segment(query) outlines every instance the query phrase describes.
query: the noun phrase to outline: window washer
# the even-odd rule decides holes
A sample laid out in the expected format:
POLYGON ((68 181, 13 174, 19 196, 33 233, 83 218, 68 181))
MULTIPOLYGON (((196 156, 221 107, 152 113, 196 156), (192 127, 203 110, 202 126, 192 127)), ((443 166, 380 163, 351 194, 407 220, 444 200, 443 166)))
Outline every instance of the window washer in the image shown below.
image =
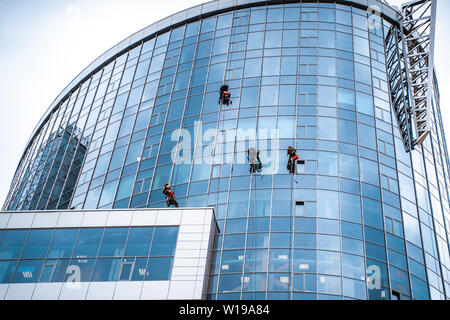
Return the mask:
POLYGON ((296 149, 291 146, 289 146, 287 152, 289 158, 287 167, 291 174, 296 174, 296 163, 299 158, 299 156, 295 153, 297 152, 296 149))
POLYGON ((179 205, 175 198, 174 193, 171 187, 168 183, 166 183, 162 191, 165 196, 166 194, 166 203, 167 207, 171 207, 169 206, 174 205, 177 209, 179 206, 179 205))
POLYGON ((248 149, 248 158, 250 165, 250 173, 254 173, 257 171, 261 171, 262 167, 262 165, 261 161, 259 157, 260 152, 253 148, 254 147, 248 149))
POLYGON ((227 85, 222 85, 219 91, 220 96, 219 100, 219 104, 227 105, 228 107, 231 103, 232 105, 231 97, 231 93, 227 90, 229 90, 229 86, 227 85))

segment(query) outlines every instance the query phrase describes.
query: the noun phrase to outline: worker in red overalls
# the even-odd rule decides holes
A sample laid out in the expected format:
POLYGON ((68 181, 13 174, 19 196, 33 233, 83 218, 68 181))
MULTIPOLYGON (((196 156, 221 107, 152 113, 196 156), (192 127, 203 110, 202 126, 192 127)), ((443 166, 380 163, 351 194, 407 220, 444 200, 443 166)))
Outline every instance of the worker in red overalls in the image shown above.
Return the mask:
POLYGON ((296 163, 299 158, 299 156, 295 153, 297 152, 296 149, 291 146, 289 146, 287 152, 289 158, 287 167, 291 174, 296 174, 296 163))
POLYGON ((169 206, 174 205, 177 209, 179 206, 179 205, 175 198, 174 193, 171 187, 168 183, 165 183, 165 186, 164 186, 162 191, 165 196, 166 194, 166 203, 167 207, 171 207, 169 206))

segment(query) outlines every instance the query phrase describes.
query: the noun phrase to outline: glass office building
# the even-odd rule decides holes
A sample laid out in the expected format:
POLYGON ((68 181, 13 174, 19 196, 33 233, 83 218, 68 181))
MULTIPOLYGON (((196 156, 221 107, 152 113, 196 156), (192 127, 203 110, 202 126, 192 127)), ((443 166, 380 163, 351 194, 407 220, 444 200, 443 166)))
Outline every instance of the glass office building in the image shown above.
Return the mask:
POLYGON ((450 299, 449 214, 449 161, 440 110, 438 87, 435 80, 430 135, 411 152, 406 152, 392 106, 387 69, 385 39, 390 28, 398 24, 399 13, 383 1, 371 1, 381 13, 375 16, 366 1, 232 1, 218 0, 186 10, 156 23, 126 39, 97 59, 63 90, 39 123, 22 156, 3 209, 7 211, 94 209, 161 208, 166 206, 161 189, 166 181, 172 185, 180 207, 214 207, 219 227, 209 278, 207 299, 450 299), (251 173, 246 151, 254 143, 260 153, 262 168, 251 173), (291 175, 286 167, 288 146, 294 146, 300 156, 296 175, 291 175), (219 89, 224 82, 230 86, 232 105, 218 104, 219 89))

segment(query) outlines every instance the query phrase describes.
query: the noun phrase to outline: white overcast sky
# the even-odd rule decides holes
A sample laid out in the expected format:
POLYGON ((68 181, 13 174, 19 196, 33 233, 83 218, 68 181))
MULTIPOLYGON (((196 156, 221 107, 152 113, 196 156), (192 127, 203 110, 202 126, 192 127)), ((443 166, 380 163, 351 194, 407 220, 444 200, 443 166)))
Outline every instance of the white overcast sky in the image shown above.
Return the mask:
MULTIPOLYGON (((0 0, 0 106, 1 110, 0 123, 0 208, 5 200, 15 171, 26 144, 39 120, 56 97, 80 72, 105 51, 132 34, 159 20, 177 12, 199 4, 206 1, 196 0, 169 0, 163 1, 145 0, 0 0)), ((450 0, 438 0, 438 25, 436 43, 436 62, 438 78, 440 82, 441 104, 444 119, 447 119, 446 132, 450 136, 450 124, 448 106, 450 99, 450 79, 443 78, 450 73, 448 33, 450 29, 450 0)), ((403 1, 389 0, 390 4, 398 4, 403 1)))

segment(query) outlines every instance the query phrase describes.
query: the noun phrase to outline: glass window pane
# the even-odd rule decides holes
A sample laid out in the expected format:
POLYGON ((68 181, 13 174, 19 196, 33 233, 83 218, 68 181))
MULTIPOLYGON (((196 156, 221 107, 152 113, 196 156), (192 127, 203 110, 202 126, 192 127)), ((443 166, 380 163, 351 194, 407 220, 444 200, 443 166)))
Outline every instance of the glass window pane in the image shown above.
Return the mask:
POLYGON ((243 271, 244 257, 244 251, 242 250, 236 250, 234 251, 224 251, 222 255, 221 270, 222 273, 226 273, 241 272, 243 271))
POLYGON ((38 282, 38 280, 44 260, 24 260, 20 261, 14 276, 13 283, 34 283, 38 282))
POLYGON ((152 239, 153 237, 153 233, 154 227, 140 227, 138 228, 131 228, 128 238, 127 245, 124 256, 148 256, 152 239))
POLYGON ((155 230, 151 251, 151 256, 173 256, 175 252, 176 241, 178 234, 178 227, 156 227, 155 230))
MULTIPOLYGON (((248 250, 246 251, 245 264, 245 272, 267 272, 268 267, 269 257, 268 250, 248 250)), ((250 246, 250 244, 247 245, 250 246)))
POLYGON ((318 66, 319 75, 324 76, 336 77, 336 59, 334 58, 319 57, 319 61, 318 66))
POLYGON ((317 213, 318 217, 339 219, 339 212, 337 209, 339 204, 338 199, 338 192, 319 190, 318 193, 317 209, 317 213))
MULTIPOLYGON (((368 39, 356 36, 353 37, 354 43, 354 52, 368 57, 369 55, 369 43, 368 39)), ((366 23, 366 28, 367 26, 367 21, 366 23)))
POLYGON ((45 258, 48 248, 50 242, 53 234, 53 230, 49 229, 43 230, 35 229, 31 231, 28 240, 22 255, 22 258, 45 258))
POLYGON ((270 252, 270 257, 269 272, 287 272, 289 271, 290 261, 290 251, 287 249, 272 249, 270 252))
POLYGON ((53 238, 48 254, 48 258, 58 258, 71 257, 72 252, 75 245, 76 238, 78 234, 79 229, 56 229, 53 238))
POLYGON ((221 64, 217 64, 210 66, 210 69, 208 77, 208 83, 218 82, 222 82, 224 78, 226 66, 225 62, 221 64))
POLYGON ((99 256, 104 257, 118 257, 122 256, 125 248, 125 244, 127 237, 129 228, 107 228, 104 234, 101 247, 100 249, 99 256))
POLYGON ((278 117, 278 122, 279 138, 284 139, 291 139, 295 138, 296 132, 295 128, 296 120, 295 118, 291 117, 278 117))
POLYGON ((353 144, 357 144, 357 137, 356 133, 357 133, 356 127, 356 123, 351 121, 343 120, 339 119, 339 141, 353 144))
POLYGON ((262 62, 261 64, 261 59, 247 59, 246 61, 245 59, 244 77, 256 77, 260 76, 261 72, 262 62))
POLYGON ((319 47, 331 48, 335 48, 335 32, 331 31, 327 31, 321 30, 319 32, 319 47))
POLYGON ((294 250, 294 254, 293 269, 294 272, 316 272, 316 251, 312 250, 294 250))
POLYGON ((356 78, 355 80, 363 83, 368 85, 372 85, 372 81, 371 70, 369 66, 358 63, 355 63, 355 74, 356 78))
POLYGON ((106 184, 105 183, 102 193, 99 204, 99 207, 103 207, 105 205, 113 202, 119 180, 115 180, 111 182, 106 184))
POLYGON ((117 281, 119 271, 121 262, 121 259, 98 259, 96 263, 94 272, 92 277, 92 281, 117 281))
POLYGON ((229 206, 228 211, 228 218, 239 217, 246 217, 248 214, 248 205, 249 201, 248 197, 249 195, 248 191, 231 191, 230 194, 229 206))
POLYGON ((58 260, 46 260, 39 280, 41 282, 50 282, 56 266, 56 261, 58 260))
POLYGON ((361 299, 363 300, 367 298, 366 293, 366 284, 364 281, 360 281, 344 278, 343 287, 344 291, 344 295, 347 296, 356 298, 361 299))
POLYGON ((350 34, 338 32, 336 34, 336 47, 337 49, 346 50, 352 52, 353 50, 353 39, 351 34, 350 34))
MULTIPOLYGON (((267 278, 266 274, 245 274, 243 280, 242 278, 243 286, 243 290, 246 291, 252 291, 250 292, 259 291, 265 291, 267 286, 267 278)), ((262 293, 262 295, 260 299, 261 300, 265 299, 264 298, 264 293, 262 293)), ((252 294, 252 299, 255 299, 255 294, 252 294)))
POLYGON ((351 255, 347 254, 343 254, 342 256, 343 270, 343 275, 347 277, 356 278, 354 279, 364 280, 365 278, 364 267, 364 258, 359 256, 351 255))
POLYGON ((275 76, 280 74, 280 57, 271 57, 269 58, 264 58, 263 61, 263 76, 275 76))
POLYGON ((359 240, 347 238, 343 237, 345 238, 342 238, 342 250, 345 252, 350 252, 348 253, 363 255, 364 253, 363 242, 359 240))
POLYGON ((296 248, 300 248, 315 249, 316 247, 316 235, 314 234, 304 234, 296 233, 294 239, 294 247, 296 248))
POLYGON ((318 287, 318 292, 324 293, 331 294, 341 295, 342 293, 341 277, 325 276, 321 275, 319 276, 318 287))
POLYGON ((147 267, 148 258, 136 258, 133 268, 131 271, 132 273, 131 277, 131 281, 143 281, 145 277, 149 275, 149 273, 147 267))
POLYGON ((281 46, 282 36, 282 35, 281 31, 267 31, 265 37, 265 48, 276 48, 281 46))
POLYGON ((252 10, 250 14, 250 24, 256 24, 265 23, 266 21, 266 10, 262 9, 264 10, 252 10))
POLYGON ((242 285, 246 282, 245 278, 243 278, 241 274, 235 274, 231 275, 224 275, 220 277, 219 288, 219 292, 232 292, 241 291, 242 285))
POLYGON ((333 118, 318 117, 318 136, 320 139, 335 140, 337 139, 337 119, 333 118))
POLYGON ((75 257, 96 257, 97 255, 100 243, 104 229, 102 228, 84 228, 86 229, 81 229, 74 254, 75 257))
MULTIPOLYGON (((344 154, 339 154, 340 160, 340 175, 341 177, 359 180, 359 172, 358 157, 344 154)), ((359 192, 359 186, 358 188, 358 194, 359 192)))
POLYGON ((130 259, 124 259, 124 261, 122 261, 122 264, 119 277, 119 280, 124 280, 128 281, 130 278, 131 274, 133 270, 133 262, 128 262, 125 260, 132 260, 130 259))
POLYGON ((365 114, 373 116, 374 112, 373 97, 370 95, 358 92, 357 91, 356 97, 356 101, 357 111, 365 114))
POLYGON ((326 152, 318 152, 318 173, 322 175, 324 175, 337 176, 338 172, 337 167, 337 155, 336 153, 326 152))
MULTIPOLYGON (((299 31, 297 30, 284 30, 283 33, 283 42, 282 47, 298 47, 299 33, 299 31)), ((298 16, 298 11, 297 14, 298 16)))
POLYGON ((269 276, 268 289, 271 291, 288 291, 289 289, 289 274, 276 274, 270 273, 269 276))
MULTIPOLYGON (((250 204, 250 216, 269 216, 270 214, 271 192, 271 190, 252 190, 250 204)), ((252 226, 249 222, 249 228, 252 226)), ((257 232, 256 229, 255 232, 257 232)))
POLYGON ((28 234, 28 230, 8 230, 5 235, 3 240, 0 245, 0 258, 8 259, 19 258, 21 253, 28 234))
POLYGON ((295 105, 296 103, 296 87, 294 86, 280 86, 279 101, 279 105, 295 105))
POLYGON ((290 239, 290 234, 288 233, 271 233, 271 235, 270 244, 271 248, 286 248, 290 247, 291 242, 290 239))
POLYGON ((66 274, 66 282, 90 282, 92 273, 95 263, 96 259, 72 259, 69 266, 67 267, 66 274))
POLYGON ((243 248, 245 244, 245 234, 240 234, 236 235, 225 235, 224 242, 224 249, 234 249, 243 248))
POLYGON ((102 188, 101 187, 97 187, 99 188, 92 189, 88 192, 84 206, 84 209, 93 209, 97 208, 97 204, 99 199, 100 193, 102 188))
POLYGON ((360 158, 361 176, 361 181, 369 183, 375 185, 379 185, 379 175, 377 163, 363 158, 360 158))
POLYGON ((172 269, 173 258, 149 258, 148 267, 148 273, 149 273, 146 277, 147 282, 148 281, 165 281, 170 280, 170 277, 172 269))
POLYGON ((248 50, 257 49, 261 49, 264 43, 264 32, 253 32, 248 34, 247 49, 248 50))
POLYGON ((260 105, 265 106, 273 106, 277 105, 278 99, 278 87, 276 86, 265 86, 261 88, 261 90, 260 105))
POLYGON ((116 200, 124 199, 125 198, 130 196, 132 192, 133 188, 133 184, 135 180, 135 175, 133 174, 122 178, 119 185, 117 193, 116 200))
POLYGON ((336 107, 336 101, 337 91, 336 87, 324 86, 318 86, 318 106, 336 107))
POLYGON ((360 196, 352 195, 344 193, 340 193, 340 197, 341 219, 359 223, 361 223, 361 203, 360 196))
POLYGON ((359 123, 358 126, 358 132, 359 144, 367 148, 376 149, 376 143, 375 128, 359 123))
POLYGON ((16 267, 18 261, 16 260, 11 260, 7 261, 0 261, 0 283, 5 284, 10 283, 16 267))
POLYGON ((68 268, 70 260, 71 259, 58 259, 58 260, 55 267, 52 278, 51 277, 50 281, 55 282, 64 282, 66 277, 66 273, 68 272, 68 268))
POLYGON ((275 216, 290 216, 292 212, 292 201, 293 193, 286 189, 274 189, 272 199, 273 199, 272 208, 272 215, 275 216))
POLYGON ((259 88, 257 87, 252 87, 248 88, 243 88, 242 90, 240 106, 243 107, 254 107, 258 106, 258 98, 259 88))

